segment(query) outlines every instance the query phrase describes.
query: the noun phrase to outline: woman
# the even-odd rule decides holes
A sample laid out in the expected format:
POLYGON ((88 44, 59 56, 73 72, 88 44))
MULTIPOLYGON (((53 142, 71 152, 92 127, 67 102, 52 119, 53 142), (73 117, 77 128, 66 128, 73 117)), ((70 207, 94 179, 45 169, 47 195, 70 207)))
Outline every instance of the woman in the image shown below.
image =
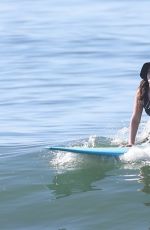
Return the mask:
POLYGON ((137 132, 141 118, 142 112, 144 107, 146 113, 150 116, 150 62, 146 63, 145 63, 142 68, 140 74, 140 78, 141 76, 142 80, 139 87, 138 87, 135 98, 134 108, 133 113, 131 118, 130 127, 129 137, 128 146, 130 146, 134 145, 137 132))

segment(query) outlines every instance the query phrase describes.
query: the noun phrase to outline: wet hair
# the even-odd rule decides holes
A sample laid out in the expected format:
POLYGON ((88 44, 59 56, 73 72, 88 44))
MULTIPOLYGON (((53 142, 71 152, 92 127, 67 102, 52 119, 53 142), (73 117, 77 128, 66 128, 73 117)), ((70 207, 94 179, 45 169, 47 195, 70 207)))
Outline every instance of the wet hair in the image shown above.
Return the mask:
POLYGON ((146 96, 148 91, 149 85, 147 78, 147 74, 150 67, 150 62, 146 62, 148 63, 144 63, 142 67, 140 72, 140 76, 142 79, 138 88, 138 97, 139 101, 143 101, 146 96))
POLYGON ((147 94, 149 86, 149 84, 147 80, 143 79, 140 83, 139 87, 138 88, 138 97, 139 101, 143 101, 147 94))

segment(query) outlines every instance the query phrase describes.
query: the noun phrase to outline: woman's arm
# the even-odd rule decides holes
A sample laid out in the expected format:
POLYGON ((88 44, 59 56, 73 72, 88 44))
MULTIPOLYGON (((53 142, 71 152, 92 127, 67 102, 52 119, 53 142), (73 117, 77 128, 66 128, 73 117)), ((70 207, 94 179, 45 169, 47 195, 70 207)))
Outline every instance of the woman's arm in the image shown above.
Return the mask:
POLYGON ((142 113, 143 109, 143 102, 139 100, 139 90, 137 90, 135 98, 134 107, 130 123, 129 135, 129 139, 128 144, 130 146, 134 145, 137 132, 141 118, 142 113))

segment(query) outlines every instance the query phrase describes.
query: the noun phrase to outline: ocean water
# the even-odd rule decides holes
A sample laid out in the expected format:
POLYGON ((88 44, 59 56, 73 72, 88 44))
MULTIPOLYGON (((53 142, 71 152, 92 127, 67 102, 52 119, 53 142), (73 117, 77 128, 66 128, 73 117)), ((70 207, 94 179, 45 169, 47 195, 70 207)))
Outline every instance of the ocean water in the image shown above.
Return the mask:
POLYGON ((123 230, 127 229, 146 230, 150 229, 150 145, 145 139, 150 139, 149 134, 150 126, 149 119, 144 112, 142 118, 137 139, 138 146, 132 148, 120 159, 52 152, 45 149, 46 145, 81 146, 87 146, 91 147, 121 145, 127 143, 129 122, 131 116, 135 92, 140 82, 139 73, 143 63, 150 60, 149 45, 150 16, 149 14, 150 2, 146 0, 141 1, 117 0, 70 0, 46 0, 40 1, 26 0, 0 0, 0 90, 1 94, 0 101, 0 202, 0 229, 5 230, 39 230, 92 230, 123 230))

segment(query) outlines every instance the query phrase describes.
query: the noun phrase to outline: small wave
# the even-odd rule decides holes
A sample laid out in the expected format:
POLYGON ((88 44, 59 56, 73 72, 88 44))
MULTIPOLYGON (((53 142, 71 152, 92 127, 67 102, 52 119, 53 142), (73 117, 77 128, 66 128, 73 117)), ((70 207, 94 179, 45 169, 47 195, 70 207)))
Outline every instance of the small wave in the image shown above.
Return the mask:
MULTIPOLYGON (((81 166, 86 165, 86 168, 89 163, 90 167, 93 161, 95 165, 97 163, 97 159, 100 159, 100 161, 98 161, 98 164, 100 164, 100 162, 104 162, 108 164, 109 160, 107 160, 107 162, 105 157, 97 158, 97 156, 90 158, 90 156, 86 157, 87 156, 80 154, 72 153, 66 152, 68 153, 64 153, 61 151, 55 151, 53 152, 53 156, 50 160, 50 165, 52 165, 56 170, 57 168, 57 172, 63 172, 61 171, 71 169, 75 169, 81 166)), ((101 137, 94 135, 92 135, 87 138, 70 141, 61 144, 61 146, 67 147, 65 146, 77 147, 81 147, 86 148, 86 147, 90 148, 99 147, 110 147, 111 145, 111 139, 106 137, 101 137)), ((111 161, 109 161, 113 164, 114 163, 111 158, 111 161)))

